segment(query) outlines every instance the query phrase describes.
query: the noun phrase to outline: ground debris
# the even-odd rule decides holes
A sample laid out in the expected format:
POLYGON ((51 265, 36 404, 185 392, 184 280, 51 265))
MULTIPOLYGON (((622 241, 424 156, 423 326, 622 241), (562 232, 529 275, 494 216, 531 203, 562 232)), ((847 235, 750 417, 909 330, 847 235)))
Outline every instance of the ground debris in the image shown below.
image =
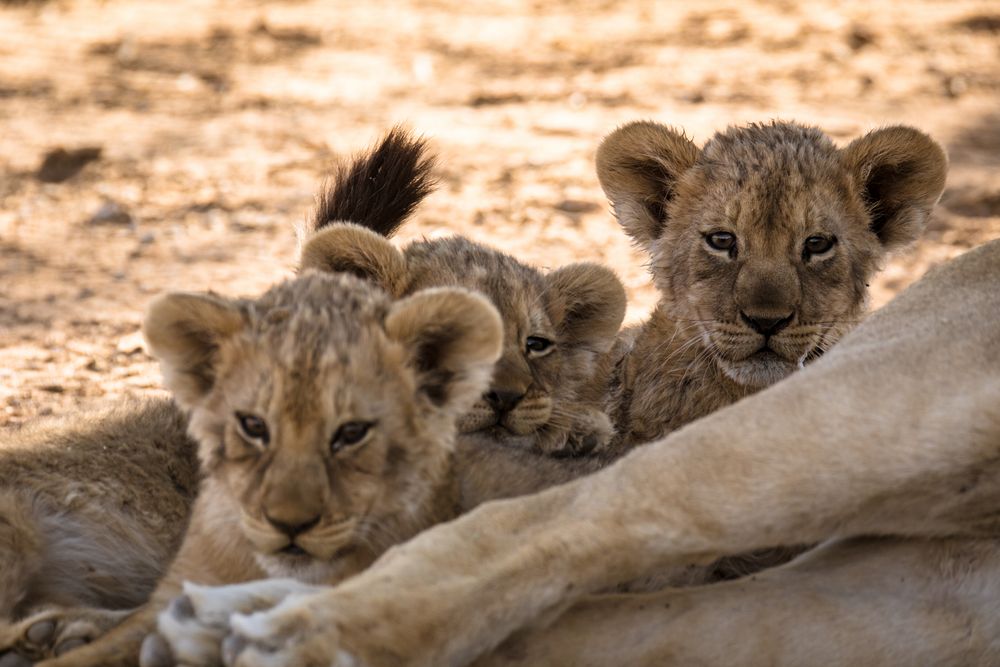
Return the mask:
POLYGON ((102 148, 98 146, 89 146, 69 150, 59 147, 49 151, 44 156, 36 174, 37 179, 46 183, 60 183, 68 180, 77 174, 89 163, 100 159, 102 152, 102 148))

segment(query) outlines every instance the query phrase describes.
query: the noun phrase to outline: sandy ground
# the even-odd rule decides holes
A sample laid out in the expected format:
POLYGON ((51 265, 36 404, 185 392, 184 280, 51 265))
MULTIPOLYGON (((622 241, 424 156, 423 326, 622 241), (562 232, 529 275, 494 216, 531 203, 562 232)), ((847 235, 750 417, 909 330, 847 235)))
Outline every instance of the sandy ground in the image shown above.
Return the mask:
POLYGON ((641 318, 655 300, 643 263, 612 220, 593 172, 593 153, 601 137, 623 121, 646 117, 682 127, 699 142, 729 124, 782 117, 819 125, 840 142, 877 125, 900 122, 924 128, 948 147, 952 163, 948 189, 920 247, 895 259, 873 287, 878 305, 933 265, 1000 234, 1000 9, 994 0, 808 2, 748 0, 729 2, 579 1, 277 2, 175 0, 0 2, 0 425, 12 426, 41 414, 66 413, 125 395, 158 391, 158 371, 143 350, 137 326, 150 296, 166 289, 212 289, 225 293, 255 293, 290 272, 297 248, 292 227, 307 214, 317 185, 335 157, 365 146, 391 124, 402 122, 429 136, 441 155, 441 186, 401 237, 463 233, 547 268, 575 260, 603 261, 618 270, 630 290, 630 320, 641 318), (44 155, 57 149, 100 148, 97 160, 54 159, 41 169, 44 155))

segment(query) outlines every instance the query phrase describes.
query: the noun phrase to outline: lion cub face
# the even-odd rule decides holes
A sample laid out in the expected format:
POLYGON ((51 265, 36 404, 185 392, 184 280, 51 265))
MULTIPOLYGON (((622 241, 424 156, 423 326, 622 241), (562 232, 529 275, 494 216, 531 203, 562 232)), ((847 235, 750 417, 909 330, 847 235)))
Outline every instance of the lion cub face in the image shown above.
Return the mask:
POLYGON ((395 303, 373 284, 348 276, 308 272, 298 279, 277 285, 256 301, 230 301, 211 295, 175 294, 163 297, 152 305, 144 329, 176 400, 191 411, 190 430, 199 443, 207 490, 219 497, 219 531, 237 529, 253 549, 258 564, 271 576, 289 576, 317 582, 337 577, 339 561, 359 550, 376 554, 425 526, 433 496, 446 478, 457 420, 487 385, 503 336, 495 310, 483 298, 461 290, 428 290, 395 303))
POLYGON ((623 285, 611 270, 596 264, 577 263, 544 273, 492 248, 459 237, 413 242, 400 252, 384 238, 354 224, 330 224, 315 235, 303 249, 301 265, 346 270, 365 276, 399 295, 434 286, 458 286, 484 294, 499 311, 504 329, 503 350, 489 386, 457 424, 462 433, 480 432, 507 441, 524 436, 545 451, 564 451, 571 431, 582 423, 602 437, 610 437, 610 423, 604 415, 582 417, 581 394, 593 376, 598 356, 610 348, 624 316, 626 299, 623 285))
POLYGON ((873 132, 838 150, 818 129, 787 123, 732 128, 712 138, 701 150, 678 132, 653 123, 637 122, 625 126, 606 138, 598 153, 598 175, 622 225, 652 256, 652 273, 670 315, 732 381, 754 387, 770 385, 828 348, 856 322, 865 307, 867 282, 886 253, 917 238, 944 185, 946 159, 938 144, 916 130, 899 126, 873 132))

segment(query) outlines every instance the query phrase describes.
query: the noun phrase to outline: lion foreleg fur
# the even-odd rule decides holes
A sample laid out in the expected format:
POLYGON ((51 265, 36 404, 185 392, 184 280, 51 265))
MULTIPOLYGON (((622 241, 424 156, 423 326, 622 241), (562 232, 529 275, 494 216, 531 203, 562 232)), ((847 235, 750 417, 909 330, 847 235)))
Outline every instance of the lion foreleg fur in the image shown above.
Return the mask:
POLYGON ((378 645, 411 657, 410 665, 460 664, 490 650, 513 631, 566 606, 583 595, 664 566, 772 546, 872 534, 912 537, 973 536, 992 537, 1000 533, 1000 384, 1000 334, 988 314, 1000 311, 1000 242, 973 251, 928 276, 866 322, 823 359, 785 381, 637 451, 597 475, 526 498, 487 504, 457 521, 432 530, 391 553, 370 570, 330 593, 330 601, 365 600, 342 619, 344 646, 377 665, 378 645), (376 617, 397 617, 410 601, 436 599, 435 607, 394 626, 375 622, 376 617), (354 623, 377 628, 362 638, 354 623))
POLYGON ((986 667, 1000 660, 1000 551, 995 540, 959 539, 888 539, 841 540, 817 548, 787 565, 732 582, 644 595, 597 596, 580 601, 550 626, 514 634, 491 655, 476 662, 474 667, 493 667, 566 664, 583 667, 624 664, 634 667, 666 667, 670 665, 727 665, 733 667, 834 667, 918 664, 986 667))

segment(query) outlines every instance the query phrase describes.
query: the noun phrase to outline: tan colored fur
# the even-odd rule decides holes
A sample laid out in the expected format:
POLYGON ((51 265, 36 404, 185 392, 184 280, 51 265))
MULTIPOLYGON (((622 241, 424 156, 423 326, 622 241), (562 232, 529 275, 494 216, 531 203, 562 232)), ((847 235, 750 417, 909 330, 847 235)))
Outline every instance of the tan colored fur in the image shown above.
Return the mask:
POLYGON ((346 271, 368 277, 398 297, 435 286, 458 286, 483 293, 499 310, 504 326, 504 351, 496 367, 490 389, 460 420, 459 427, 463 434, 477 433, 511 445, 533 448, 549 454, 579 454, 611 441, 611 426, 599 406, 599 397, 590 393, 599 357, 609 349, 624 316, 626 298, 622 284, 609 268, 587 263, 568 265, 545 274, 497 250, 459 237, 414 242, 397 251, 384 237, 356 225, 330 224, 315 234, 303 248, 301 266, 346 271), (512 409, 499 408, 488 399, 490 393, 516 396, 512 409), (555 344, 538 354, 527 348, 529 337, 540 337, 555 344))
POLYGON ((0 452, 0 616, 0 650, 16 646, 21 653, 38 658, 49 648, 60 649, 64 642, 89 639, 120 618, 122 612, 143 603, 179 545, 198 482, 195 446, 185 435, 185 419, 170 401, 158 399, 132 403, 77 419, 55 419, 8 433, 0 452), (39 642, 26 641, 24 630, 38 623, 50 630, 39 642))
MULTIPOLYGON (((482 438, 460 447, 463 488, 469 504, 536 491, 590 473, 624 453, 754 393, 818 357, 861 320, 867 301, 867 284, 887 253, 917 239, 944 185, 945 155, 929 137, 911 128, 892 127, 874 131, 838 150, 818 129, 785 122, 730 129, 712 138, 702 149, 677 131, 649 121, 624 125, 605 139, 597 153, 597 173, 623 228, 651 257, 651 271, 662 298, 645 323, 624 329, 594 375, 596 392, 604 395, 604 407, 616 430, 615 438, 586 461, 562 461, 560 465, 488 445, 482 438), (740 313, 756 316, 793 316, 786 327, 766 339, 743 320, 740 313), (803 252, 806 239, 816 234, 837 237, 831 252, 808 259, 803 252), (706 234, 718 231, 734 233, 736 246, 733 258, 706 245, 706 234)), ((798 550, 781 548, 671 573, 665 580, 677 584, 729 578, 789 559, 798 550)))
POLYGON ((1000 312, 1000 244, 997 240, 929 274, 859 326, 819 360, 785 380, 635 451, 597 474, 538 494, 484 505, 454 521, 431 529, 388 553, 364 572, 332 589, 289 597, 269 611, 231 617, 229 665, 260 667, 278 664, 383 667, 461 666, 483 657, 477 665, 657 665, 724 664, 744 667, 879 664, 995 665, 1000 661, 1000 425, 1000 331, 994 314, 1000 312), (637 597, 585 598, 586 594, 664 567, 773 545, 828 540, 827 545, 788 565, 746 580, 637 597), (485 658, 519 629, 535 627, 485 658))
POLYGON ((680 133, 649 121, 625 125, 605 139, 597 153, 597 173, 624 230, 650 255, 652 275, 662 297, 646 323, 624 331, 606 362, 613 367, 606 408, 618 431, 615 447, 620 451, 652 440, 771 384, 819 356, 860 320, 867 302, 867 284, 887 252, 917 238, 943 188, 947 159, 938 145, 921 132, 900 126, 873 131, 839 150, 819 130, 788 122, 727 129, 699 148, 680 133), (829 251, 812 255, 805 250, 810 236, 836 240, 829 251), (709 235, 720 232, 733 234, 734 246, 723 252, 709 245, 709 235), (771 335, 754 329, 755 323, 783 322, 771 335))
POLYGON ((458 289, 423 290, 396 302, 371 283, 349 276, 307 271, 297 279, 277 285, 257 300, 232 300, 209 294, 171 294, 152 304, 143 327, 153 352, 160 359, 167 385, 190 414, 188 430, 197 442, 204 478, 181 549, 147 606, 96 642, 44 664, 54 666, 136 665, 141 641, 185 581, 217 585, 281 575, 312 583, 334 583, 364 568, 387 548, 458 512, 451 460, 456 422, 485 387, 500 351, 502 332, 496 311, 483 297, 458 289), (361 440, 341 445, 344 429, 357 424, 369 425, 361 440), (247 429, 245 415, 253 415, 267 425, 266 439, 247 429))
MULTIPOLYGON (((466 285, 480 289, 506 310, 507 347, 503 358, 520 360, 521 368, 501 367, 499 376, 515 382, 527 381, 530 386, 523 403, 507 417, 508 443, 518 438, 529 444, 565 449, 571 433, 580 437, 572 446, 591 447, 610 436, 610 423, 596 406, 582 410, 576 390, 588 382, 598 355, 607 349, 624 314, 624 289, 611 271, 594 265, 578 264, 545 275, 497 251, 459 239, 410 246, 408 258, 377 236, 359 227, 339 225, 303 250, 303 263, 329 271, 345 270, 371 277, 397 295, 412 294, 432 285, 466 285), (538 331, 557 341, 557 347, 540 362, 524 360, 523 338, 538 331), (336 253, 322 251, 331 231, 359 234, 357 242, 338 244, 336 253)), ((238 512, 210 468, 187 540, 195 546, 182 550, 150 608, 159 606, 179 590, 180 574, 209 583, 236 581, 273 572, 247 556, 254 550, 270 552, 283 546, 282 537, 260 517, 238 512), (231 524, 238 515, 244 539, 232 540, 231 524), (192 576, 204 568, 206 549, 215 568, 192 576), (218 523, 204 519, 216 513, 218 523)), ((396 129, 381 144, 342 169, 334 186, 352 183, 321 199, 328 208, 350 212, 374 226, 402 218, 424 194, 424 167, 406 166, 421 156, 423 146, 396 129), (390 184, 405 194, 392 199, 390 184)), ((410 517, 404 512, 358 527, 336 522, 325 531, 311 531, 301 538, 312 554, 329 557, 339 548, 338 540, 354 531, 373 544, 370 549, 337 558, 346 573, 360 569, 381 550, 408 535, 417 527, 452 517, 458 508, 479 501, 476 493, 465 499, 456 489, 435 489, 433 479, 454 473, 449 464, 446 473, 436 469, 423 476, 423 482, 393 488, 396 505, 409 505, 410 517), (419 498, 429 493, 436 499, 430 506, 419 498)), ((312 471, 292 467, 273 471, 274 477, 286 481, 271 488, 265 483, 253 488, 245 500, 268 506, 270 516, 291 523, 322 499, 322 482, 312 471)), ((235 336, 245 325, 226 299, 211 296, 177 297, 172 311, 160 307, 160 317, 186 317, 192 331, 181 327, 165 340, 199 342, 198 331, 215 331, 217 336, 235 336)), ((194 403, 215 383, 218 348, 192 344, 166 349, 174 357, 163 368, 168 383, 185 406, 194 403)), ((130 660, 129 652, 153 617, 149 611, 138 614, 102 645, 73 654, 72 661, 130 660)), ((11 628, 9 639, 0 644, 36 658, 50 655, 57 641, 35 650, 22 639, 52 617, 36 616, 11 628)), ((296 345, 315 345, 297 333, 282 343, 284 310, 270 316, 276 325, 273 344, 293 356, 296 345)), ((272 380, 270 348, 263 346, 258 359, 246 359, 248 368, 259 362, 256 373, 265 380, 272 380)), ((117 614, 74 635, 90 641, 121 620, 117 614)), ((218 435, 195 414, 190 430, 202 441, 218 435)), ((157 572, 153 572, 133 605, 143 600, 157 572)), ((141 414, 136 421, 118 427, 142 431, 141 414)), ((296 575, 323 581, 330 578, 301 571, 296 575)), ((366 493, 353 487, 357 503, 364 504, 366 493)), ((361 481, 341 480, 347 487, 365 486, 361 481)), ((80 622, 80 613, 56 621, 80 622)), ((256 386, 257 375, 244 377, 249 386, 256 386)), ((181 413, 174 412, 178 428, 184 422, 181 413)), ((456 458, 467 460, 464 447, 456 458)), ((462 418, 468 427, 471 409, 462 418)), ((26 554, 25 544, 15 546, 26 554)))

